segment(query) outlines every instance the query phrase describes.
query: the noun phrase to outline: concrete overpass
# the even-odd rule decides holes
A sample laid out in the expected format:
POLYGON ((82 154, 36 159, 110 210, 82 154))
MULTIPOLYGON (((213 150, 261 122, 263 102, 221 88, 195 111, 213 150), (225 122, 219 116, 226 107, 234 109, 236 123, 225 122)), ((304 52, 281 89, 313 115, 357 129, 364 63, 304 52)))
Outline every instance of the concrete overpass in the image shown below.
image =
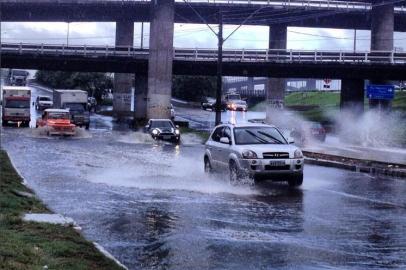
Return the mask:
MULTIPOLYGON (((292 26, 340 28, 353 29, 371 29, 371 58, 378 50, 389 54, 393 49, 393 31, 406 31, 405 1, 384 0, 351 2, 347 1, 298 0, 282 1, 267 0, 249 1, 236 0, 216 2, 212 1, 186 0, 124 1, 90 0, 2 0, 0 6, 2 13, 2 21, 116 21, 116 46, 133 46, 134 22, 150 21, 150 46, 148 54, 143 59, 135 57, 136 60, 121 59, 121 64, 111 57, 105 58, 105 65, 95 65, 99 60, 86 57, 51 57, 47 59, 42 56, 30 59, 27 55, 14 58, 14 64, 23 65, 29 63, 25 59, 39 63, 44 67, 54 66, 77 68, 112 69, 116 71, 136 73, 136 92, 138 84, 147 86, 148 92, 140 91, 141 98, 147 101, 147 111, 139 110, 139 117, 165 117, 169 115, 172 73, 185 74, 214 74, 216 69, 214 61, 202 61, 191 70, 189 62, 177 59, 173 46, 174 22, 187 23, 217 23, 220 10, 225 24, 237 24, 266 25, 270 26, 269 39, 269 50, 286 50, 287 27, 292 26), (249 20, 245 18, 254 11, 249 20), (145 79, 146 69, 148 75, 145 79)), ((363 101, 363 78, 370 78, 372 82, 381 84, 388 80, 405 74, 403 66, 384 63, 380 60, 373 63, 360 62, 351 64, 325 61, 314 63, 291 64, 285 61, 279 62, 266 61, 251 63, 244 63, 240 61, 226 62, 223 75, 266 76, 273 76, 268 82, 267 97, 271 104, 283 102, 285 80, 278 77, 317 77, 344 78, 342 85, 342 105, 360 108, 363 101), (245 69, 245 74, 240 73, 245 69)), ((133 74, 115 74, 115 93, 129 93, 133 74)), ((385 101, 375 100, 371 105, 389 105, 385 101)), ((115 103, 115 109, 128 110, 115 103)), ((283 54, 285 58, 290 56, 283 54)))
MULTIPOLYGON (((290 50, 282 49, 252 50, 228 49, 223 51, 223 76, 236 76, 289 78, 316 78, 353 79, 369 79, 373 78, 399 80, 405 76, 406 68, 406 52, 384 51, 357 52, 349 51, 316 50, 312 51, 306 50, 290 50)), ((151 54, 151 49, 140 49, 127 46, 116 47, 102 46, 75 46, 36 44, 18 44, 2 43, 1 47, 2 67, 11 68, 81 71, 115 72, 122 73, 134 73, 140 76, 148 76, 149 59, 151 54)), ((216 76, 217 50, 209 49, 199 49, 173 48, 173 74, 180 75, 197 75, 216 76)))
MULTIPOLYGON (((174 5, 174 23, 203 23, 202 18, 208 23, 217 24, 218 20, 217 15, 220 9, 224 14, 224 24, 240 24, 254 11, 261 8, 259 12, 253 15, 249 20, 243 23, 247 25, 269 25, 282 23, 287 26, 300 27, 355 29, 370 30, 372 18, 372 3, 377 1, 315 0, 291 0, 287 1, 265 0, 211 0, 175 0, 174 5), (203 17, 196 16, 195 10, 203 17)), ((123 21, 142 22, 151 22, 150 1, 146 0, 136 0, 132 1, 118 0, 2 0, 0 4, 2 12, 1 21, 20 22, 119 22, 123 21)), ((406 1, 394 1, 394 31, 406 32, 406 1)))

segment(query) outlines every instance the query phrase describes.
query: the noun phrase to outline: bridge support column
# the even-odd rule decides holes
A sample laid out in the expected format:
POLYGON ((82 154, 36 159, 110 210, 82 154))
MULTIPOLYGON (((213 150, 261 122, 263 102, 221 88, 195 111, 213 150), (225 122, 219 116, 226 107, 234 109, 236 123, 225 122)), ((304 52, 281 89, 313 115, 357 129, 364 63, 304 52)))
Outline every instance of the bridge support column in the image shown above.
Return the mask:
MULTIPOLYGON (((133 74, 115 73, 114 76, 114 88, 113 109, 115 113, 119 120, 122 119, 125 114, 129 114, 131 110, 131 103, 127 101, 131 94, 131 89, 133 86, 133 74)), ((134 22, 130 21, 117 21, 116 24, 116 29, 115 46, 133 46, 134 30, 134 22)))
MULTIPOLYGON (((286 80, 283 78, 269 78, 266 85, 267 115, 267 120, 272 122, 272 111, 274 110, 283 109, 284 105, 284 101, 286 84, 286 80)), ((286 49, 287 45, 287 25, 271 25, 269 33, 269 49, 286 49)))
POLYGON ((343 79, 341 84, 340 105, 341 110, 350 110, 351 113, 355 115, 361 115, 364 111, 364 79, 343 79))
POLYGON ((146 120, 147 116, 147 102, 148 84, 148 80, 147 76, 143 75, 139 75, 135 74, 135 82, 134 86, 135 90, 135 103, 134 101, 135 106, 135 110, 134 117, 136 121, 141 121, 146 120))
POLYGON ((148 91, 147 114, 147 118, 170 118, 170 110, 172 83, 173 46, 174 24, 174 0, 156 0, 151 2, 151 14, 149 50, 150 51, 148 65, 148 91))
MULTIPOLYGON (((394 4, 386 4, 387 0, 380 0, 378 1, 374 1, 374 5, 372 9, 371 20, 371 50, 392 51, 394 48, 394 4)), ((370 108, 377 108, 386 110, 390 110, 393 102, 386 100, 377 100, 371 99, 369 103, 370 108)), ((391 82, 383 80, 371 80, 370 84, 387 84, 391 82)))

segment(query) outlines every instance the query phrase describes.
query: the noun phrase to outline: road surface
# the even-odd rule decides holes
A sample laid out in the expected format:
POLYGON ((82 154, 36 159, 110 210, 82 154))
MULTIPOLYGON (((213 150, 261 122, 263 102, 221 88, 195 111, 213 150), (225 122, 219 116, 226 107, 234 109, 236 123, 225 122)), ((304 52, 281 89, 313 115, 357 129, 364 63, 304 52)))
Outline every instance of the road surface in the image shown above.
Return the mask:
POLYGON ((406 269, 406 186, 404 181, 387 178, 375 178, 365 174, 306 165, 304 183, 301 188, 292 190, 285 184, 264 183, 253 186, 232 187, 226 183, 227 175, 217 175, 210 177, 204 174, 202 161, 203 147, 196 138, 185 136, 180 146, 162 143, 154 144, 148 136, 128 130, 116 130, 107 117, 92 117, 94 122, 89 132, 81 133, 78 138, 48 138, 38 135, 34 129, 8 127, 3 129, 1 136, 2 147, 8 151, 15 165, 42 200, 54 211, 73 218, 82 228, 85 236, 90 240, 98 242, 130 269, 406 269))
MULTIPOLYGON (((209 176, 204 173, 202 159, 204 148, 198 137, 184 134, 180 147, 164 143, 154 143, 147 135, 116 126, 109 117, 93 115, 90 131, 81 130, 76 138, 50 138, 40 135, 35 129, 6 127, 1 131, 1 146, 7 150, 18 170, 43 201, 54 211, 72 218, 82 227, 84 235, 90 240, 98 242, 130 269, 406 269, 406 186, 404 181, 388 178, 375 178, 365 174, 315 166, 305 165, 304 185, 298 189, 289 189, 285 183, 259 183, 254 186, 229 186, 226 175, 209 176)), ((34 91, 33 97, 41 91, 34 91)))

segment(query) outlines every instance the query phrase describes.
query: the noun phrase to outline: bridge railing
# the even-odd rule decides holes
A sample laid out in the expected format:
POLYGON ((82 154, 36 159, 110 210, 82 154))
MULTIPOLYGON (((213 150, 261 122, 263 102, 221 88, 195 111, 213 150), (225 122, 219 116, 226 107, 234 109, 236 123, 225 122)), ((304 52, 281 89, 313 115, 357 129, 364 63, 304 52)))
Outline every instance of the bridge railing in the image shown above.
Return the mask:
MULTIPOLYGON (((175 0, 175 2, 180 3, 187 2, 191 4, 196 3, 219 4, 246 5, 257 5, 280 6, 290 8, 294 8, 298 7, 305 8, 341 9, 356 10, 371 10, 371 4, 367 2, 352 0, 345 1, 331 0, 175 0)), ((135 4, 141 2, 149 2, 152 0, 59 0, 54 2, 57 4, 69 4, 73 3, 78 4, 84 3, 89 4, 109 3, 126 4, 135 4)), ((21 2, 28 3, 49 3, 49 0, 20 0, 21 2)), ((395 12, 406 12, 406 6, 395 6, 395 12)), ((8 0, 2 0, 6 2, 8 0)))
MULTIPOLYGON (((357 51, 313 50, 295 50, 273 49, 263 50, 225 49, 223 52, 223 61, 230 62, 312 62, 316 63, 321 62, 340 62, 345 63, 349 62, 362 63, 406 64, 406 52, 386 51, 367 51, 363 52, 357 51)), ((144 59, 148 59, 149 50, 125 46, 119 46, 115 47, 109 46, 85 46, 72 45, 26 44, 22 43, 18 44, 2 43, 1 48, 2 54, 12 54, 61 56, 84 57, 92 58, 107 57, 120 57, 144 59)), ((217 61, 217 50, 213 49, 203 49, 173 48, 173 56, 175 60, 192 61, 217 61)))

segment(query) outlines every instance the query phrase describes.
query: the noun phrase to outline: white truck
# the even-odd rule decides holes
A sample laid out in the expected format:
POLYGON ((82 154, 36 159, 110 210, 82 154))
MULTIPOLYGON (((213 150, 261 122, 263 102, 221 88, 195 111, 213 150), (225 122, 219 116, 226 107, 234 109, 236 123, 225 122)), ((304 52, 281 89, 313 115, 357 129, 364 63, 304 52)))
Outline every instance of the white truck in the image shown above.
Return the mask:
POLYGON ((29 87, 19 86, 3 86, 2 99, 2 125, 5 126, 10 122, 18 123, 24 126, 29 126, 31 118, 31 113, 30 115, 31 107, 31 90, 29 87))
POLYGON ((80 127, 85 126, 86 129, 89 129, 90 122, 90 118, 88 108, 88 92, 81 90, 73 90, 57 89, 53 91, 53 107, 59 109, 67 109, 70 111, 72 123, 80 127))
POLYGON ((29 73, 27 71, 23 70, 14 69, 10 69, 9 72, 8 76, 9 84, 12 86, 26 86, 29 73))

